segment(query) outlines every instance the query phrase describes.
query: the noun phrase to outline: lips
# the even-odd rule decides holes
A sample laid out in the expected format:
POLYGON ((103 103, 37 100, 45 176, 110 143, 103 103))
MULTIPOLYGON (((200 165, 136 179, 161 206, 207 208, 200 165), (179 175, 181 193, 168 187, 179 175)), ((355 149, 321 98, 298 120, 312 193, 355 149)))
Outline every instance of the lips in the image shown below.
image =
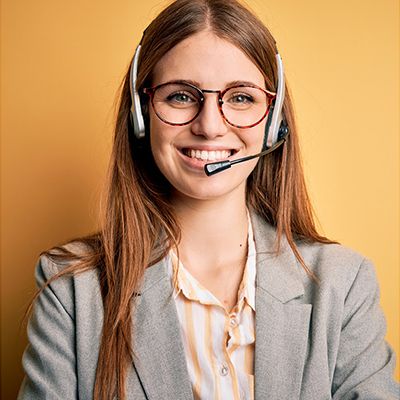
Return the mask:
POLYGON ((184 148, 180 150, 184 155, 192 159, 195 159, 203 161, 215 161, 224 160, 228 158, 236 152, 236 150, 232 149, 210 150, 199 149, 191 148, 184 148))

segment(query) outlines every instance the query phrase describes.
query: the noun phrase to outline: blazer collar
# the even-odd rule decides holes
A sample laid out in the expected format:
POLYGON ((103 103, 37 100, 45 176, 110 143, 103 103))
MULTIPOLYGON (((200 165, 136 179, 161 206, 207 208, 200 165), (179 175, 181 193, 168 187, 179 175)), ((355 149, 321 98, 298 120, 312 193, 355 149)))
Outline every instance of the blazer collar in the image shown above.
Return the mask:
MULTIPOLYGON (((284 234, 281 239, 281 246, 279 254, 274 251, 277 234, 276 229, 256 213, 253 210, 250 214, 253 226, 253 231, 257 255, 256 257, 257 269, 256 284, 268 292, 276 299, 283 303, 285 303, 304 294, 304 288, 301 275, 301 268, 284 234)), ((141 292, 145 292, 160 281, 168 277, 167 266, 163 260, 158 263, 146 269, 141 292)))
POLYGON ((275 228, 264 221, 264 219, 254 212, 251 213, 257 256, 257 285, 263 289, 280 302, 285 303, 304 294, 304 287, 301 278, 301 268, 284 234, 281 239, 281 246, 279 254, 274 251, 277 234, 275 228))
POLYGON ((167 272, 167 260, 163 259, 146 270, 141 292, 136 298, 136 302, 133 321, 132 341, 133 345, 133 368, 128 377, 128 393, 132 393, 132 398, 140 397, 139 395, 135 396, 135 391, 140 386, 145 393, 146 399, 151 400, 165 399, 188 400, 193 400, 192 388, 186 364, 186 359, 180 331, 178 315, 173 297, 173 288, 167 272))
POLYGON ((297 399, 301 397, 302 376, 307 356, 309 333, 309 327, 312 308, 311 304, 305 304, 304 289, 300 274, 302 270, 297 261, 285 237, 281 237, 281 248, 279 253, 273 252, 276 239, 276 230, 253 212, 253 226, 256 240, 257 258, 256 309, 256 334, 254 368, 255 378, 255 399, 297 399))
MULTIPOLYGON (((253 211, 251 215, 257 254, 256 259, 256 324, 255 369, 255 400, 265 399, 299 398, 308 338, 308 329, 312 305, 289 301, 302 296, 305 291, 300 277, 299 267, 286 239, 283 236, 279 255, 274 252, 276 230, 253 211), (291 381, 279 382, 281 376, 289 377, 291 381)), ((172 284, 168 274, 166 258, 146 269, 141 291, 136 298, 132 337, 134 357, 133 369, 128 374, 128 392, 133 393, 140 384, 148 399, 153 400, 164 398, 180 400, 193 400, 191 384, 186 364, 186 360, 173 293, 172 284)))

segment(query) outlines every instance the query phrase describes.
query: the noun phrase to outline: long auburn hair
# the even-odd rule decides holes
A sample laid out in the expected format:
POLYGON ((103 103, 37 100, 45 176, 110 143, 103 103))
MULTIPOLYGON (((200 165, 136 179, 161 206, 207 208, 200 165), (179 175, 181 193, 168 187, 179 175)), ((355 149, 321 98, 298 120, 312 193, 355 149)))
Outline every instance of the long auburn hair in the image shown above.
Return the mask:
MULTIPOLYGON (((135 304, 135 293, 139 291, 146 268, 164 257, 172 246, 176 246, 180 239, 180 230, 168 200, 169 184, 156 167, 150 151, 146 98, 142 100, 147 131, 146 139, 139 141, 134 137, 130 122, 130 110, 129 68, 119 89, 119 102, 111 157, 107 181, 106 197, 103 207, 100 231, 92 235, 74 240, 83 244, 78 252, 61 246, 42 253, 56 262, 68 260, 68 264, 57 274, 47 281, 35 297, 50 283, 61 276, 77 274, 89 270, 97 270, 99 278, 104 308, 104 318, 94 391, 94 400, 107 400, 115 397, 124 400, 127 370, 134 351, 130 340, 133 328, 132 314, 135 304)), ((162 11, 147 28, 142 39, 142 48, 139 60, 137 86, 139 93, 143 87, 151 86, 154 67, 163 55, 183 40, 196 33, 206 29, 237 46, 249 57, 264 75, 267 89, 274 91, 277 79, 275 56, 276 48, 274 39, 262 22, 251 12, 236 0, 177 0, 162 11)), ((293 109, 289 91, 287 87, 283 109, 290 133, 285 144, 268 156, 260 159, 247 181, 247 204, 269 223, 276 227, 277 237, 275 250, 279 252, 281 239, 284 235, 299 262, 312 279, 317 279, 305 264, 295 244, 295 240, 326 243, 334 243, 318 234, 313 218, 313 214, 304 179, 293 109)), ((32 310, 32 302, 26 314, 32 310)))

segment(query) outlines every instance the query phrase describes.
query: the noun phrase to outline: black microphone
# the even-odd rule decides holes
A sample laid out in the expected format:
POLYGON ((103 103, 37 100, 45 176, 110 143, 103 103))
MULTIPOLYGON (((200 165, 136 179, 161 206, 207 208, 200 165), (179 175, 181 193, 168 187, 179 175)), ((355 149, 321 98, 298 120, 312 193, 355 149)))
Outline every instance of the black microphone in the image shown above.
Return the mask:
POLYGON ((284 143, 286 139, 283 138, 270 148, 261 152, 257 154, 248 156, 234 160, 226 160, 210 163, 204 164, 204 170, 207 176, 213 175, 223 171, 229 168, 233 165, 253 159, 259 157, 263 156, 270 153, 276 149, 284 143))

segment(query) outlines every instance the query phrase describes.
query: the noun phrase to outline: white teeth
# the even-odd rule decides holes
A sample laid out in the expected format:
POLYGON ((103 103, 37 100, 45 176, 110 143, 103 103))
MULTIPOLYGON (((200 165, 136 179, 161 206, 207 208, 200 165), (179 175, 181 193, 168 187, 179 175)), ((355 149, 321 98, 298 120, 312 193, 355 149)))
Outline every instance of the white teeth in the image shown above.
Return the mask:
POLYGON ((231 151, 227 150, 222 150, 212 151, 200 150, 188 149, 183 152, 187 155, 187 156, 205 161, 212 161, 224 159, 228 158, 231 155, 231 151))

